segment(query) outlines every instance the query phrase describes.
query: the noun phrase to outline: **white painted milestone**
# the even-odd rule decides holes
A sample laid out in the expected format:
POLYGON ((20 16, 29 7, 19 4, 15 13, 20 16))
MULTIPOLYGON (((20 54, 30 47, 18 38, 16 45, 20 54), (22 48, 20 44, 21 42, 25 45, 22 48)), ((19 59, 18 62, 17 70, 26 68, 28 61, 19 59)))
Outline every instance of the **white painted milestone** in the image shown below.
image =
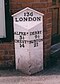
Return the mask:
POLYGON ((16 65, 16 69, 18 69, 25 73, 30 74, 36 73, 37 72, 43 70, 43 15, 45 15, 32 9, 28 7, 18 12, 13 15, 11 16, 13 16, 14 28, 14 34, 15 48, 15 55, 16 65))

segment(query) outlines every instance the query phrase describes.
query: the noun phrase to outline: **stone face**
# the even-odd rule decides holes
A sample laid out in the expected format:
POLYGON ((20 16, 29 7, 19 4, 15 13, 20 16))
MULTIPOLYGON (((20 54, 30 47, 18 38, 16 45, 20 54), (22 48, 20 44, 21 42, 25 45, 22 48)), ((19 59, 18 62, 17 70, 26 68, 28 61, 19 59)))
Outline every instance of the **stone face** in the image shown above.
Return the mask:
POLYGON ((24 9, 20 11, 13 15, 11 16, 13 16, 14 28, 14 32, 15 46, 15 51, 16 65, 16 69, 18 69, 28 74, 32 74, 37 72, 43 70, 43 15, 45 15, 32 9, 27 7, 27 8, 24 9), (20 21, 16 21, 16 18, 19 20, 21 15, 22 18, 26 18, 29 19, 29 17, 32 18, 36 18, 33 20, 25 20, 27 21, 22 20, 22 22, 20 19, 20 21), (37 18, 38 16, 38 20, 37 18))

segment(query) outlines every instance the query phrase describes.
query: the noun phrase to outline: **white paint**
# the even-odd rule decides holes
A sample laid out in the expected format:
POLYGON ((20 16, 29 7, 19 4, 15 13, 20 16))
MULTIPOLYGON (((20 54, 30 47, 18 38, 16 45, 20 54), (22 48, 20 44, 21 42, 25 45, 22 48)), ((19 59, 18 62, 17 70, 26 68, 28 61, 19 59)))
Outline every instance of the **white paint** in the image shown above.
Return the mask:
POLYGON ((25 10, 20 12, 19 12, 13 15, 14 27, 14 33, 15 47, 15 53, 16 65, 16 69, 18 69, 28 74, 32 74, 39 71, 43 70, 43 14, 38 12, 34 10, 29 8, 22 9, 25 10), (25 14, 23 13, 27 13, 28 11, 29 13, 33 12, 33 16, 27 16, 27 17, 27 18, 32 17, 32 18, 35 17, 41 17, 41 20, 37 21, 27 21, 23 22, 25 21, 20 21, 16 22, 15 18, 26 17, 26 16, 22 16, 25 14), (22 41, 25 43, 21 43, 21 41, 22 41), (21 38, 23 39, 20 39, 21 38), (20 45, 21 44, 21 47, 20 45))
POLYGON ((5 11, 4 0, 0 0, 0 38, 5 38, 6 37, 6 33, 5 24, 5 11))

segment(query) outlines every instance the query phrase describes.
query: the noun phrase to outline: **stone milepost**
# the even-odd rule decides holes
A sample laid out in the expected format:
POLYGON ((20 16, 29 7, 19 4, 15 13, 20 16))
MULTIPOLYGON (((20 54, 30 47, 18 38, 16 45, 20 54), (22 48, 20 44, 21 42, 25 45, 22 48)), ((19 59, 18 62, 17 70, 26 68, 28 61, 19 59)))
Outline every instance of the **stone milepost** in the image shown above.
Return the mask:
POLYGON ((16 65, 16 69, 18 69, 22 71, 23 73, 32 74, 40 71, 43 70, 43 15, 45 14, 43 14, 28 7, 20 11, 13 15, 14 27, 14 35, 15 49, 15 53, 16 65))

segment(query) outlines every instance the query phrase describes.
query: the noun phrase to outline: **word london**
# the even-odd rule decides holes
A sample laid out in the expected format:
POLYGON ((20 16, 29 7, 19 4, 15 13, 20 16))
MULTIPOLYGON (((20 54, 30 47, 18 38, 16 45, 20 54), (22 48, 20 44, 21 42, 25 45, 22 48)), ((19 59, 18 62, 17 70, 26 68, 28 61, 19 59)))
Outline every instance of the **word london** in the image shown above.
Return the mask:
POLYGON ((18 17, 20 18, 15 18, 16 23, 17 22, 22 21, 26 22, 24 21, 41 21, 41 17, 18 17))

